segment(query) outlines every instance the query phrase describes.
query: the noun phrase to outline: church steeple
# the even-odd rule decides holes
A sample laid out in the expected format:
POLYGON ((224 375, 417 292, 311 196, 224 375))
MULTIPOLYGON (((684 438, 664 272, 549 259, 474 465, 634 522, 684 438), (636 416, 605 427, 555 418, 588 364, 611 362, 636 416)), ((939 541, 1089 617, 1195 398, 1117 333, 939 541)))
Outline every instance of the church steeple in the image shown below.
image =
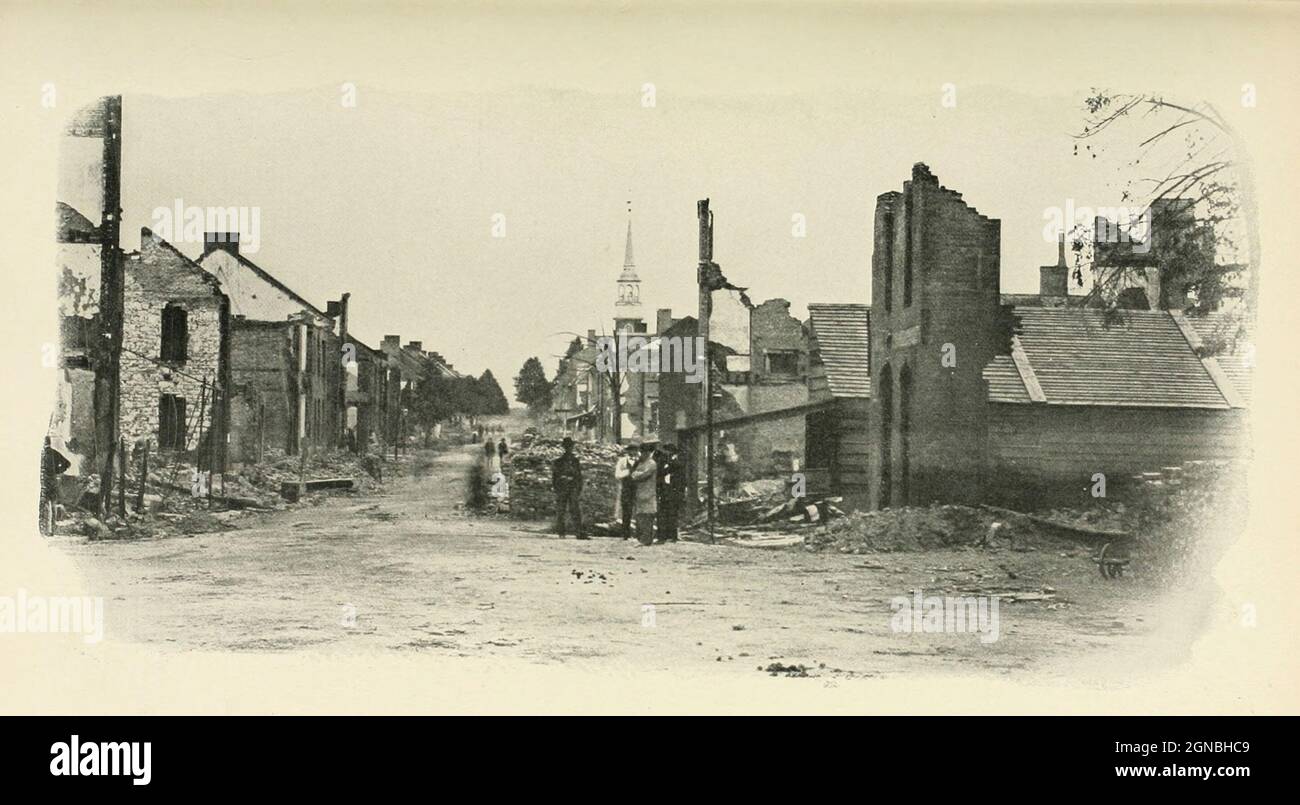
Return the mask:
POLYGON ((615 331, 628 329, 641 330, 645 326, 641 312, 640 289, 640 280, 637 274, 633 255, 632 226, 629 206, 629 218, 627 226, 624 263, 617 282, 617 297, 615 311, 615 331))
POLYGON ((632 238, 632 224, 629 217, 626 236, 625 253, 623 268, 623 276, 636 280, 632 238))

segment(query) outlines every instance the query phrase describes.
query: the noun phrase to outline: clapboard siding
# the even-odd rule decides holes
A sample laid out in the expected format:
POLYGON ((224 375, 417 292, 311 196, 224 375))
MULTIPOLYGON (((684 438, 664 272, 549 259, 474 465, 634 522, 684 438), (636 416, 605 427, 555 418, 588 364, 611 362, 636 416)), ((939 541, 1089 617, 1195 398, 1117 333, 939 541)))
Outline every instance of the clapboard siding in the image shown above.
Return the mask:
POLYGON ((1189 460, 1239 458, 1245 450, 1247 438, 1245 411, 1116 407, 995 404, 991 406, 989 437, 991 455, 997 464, 1020 473, 1057 477, 1088 477, 1097 472, 1110 474, 1151 471, 1189 460))
POLYGON ((871 446, 867 417, 868 400, 859 398, 839 398, 834 410, 837 430, 837 444, 836 465, 833 472, 835 493, 844 497, 846 508, 866 508, 869 500, 868 491, 869 485, 868 462, 871 446))

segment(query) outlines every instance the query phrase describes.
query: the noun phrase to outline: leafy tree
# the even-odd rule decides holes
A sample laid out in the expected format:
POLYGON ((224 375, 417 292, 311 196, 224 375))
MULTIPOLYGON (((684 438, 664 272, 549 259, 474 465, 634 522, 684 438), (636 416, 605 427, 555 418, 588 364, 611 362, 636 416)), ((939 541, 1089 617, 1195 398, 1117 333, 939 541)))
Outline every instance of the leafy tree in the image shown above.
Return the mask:
POLYGON ((583 339, 576 335, 569 344, 563 357, 558 363, 556 373, 556 380, 563 373, 566 362, 583 349, 583 339))
MULTIPOLYGON (((1251 171, 1237 134, 1209 103, 1180 103, 1155 93, 1123 93, 1094 89, 1084 103, 1084 125, 1075 136, 1074 154, 1094 159, 1108 147, 1128 148, 1122 199, 1151 209, 1149 239, 1153 232, 1161 280, 1161 299, 1149 303, 1181 306, 1194 316, 1224 309, 1228 324, 1209 350, 1223 349, 1245 334, 1257 303, 1259 238, 1251 171), (1244 297, 1244 305, 1231 303, 1244 297), (1180 298, 1186 290, 1186 304, 1180 298)), ((1097 260, 1099 245, 1089 242, 1089 233, 1076 230, 1070 234, 1075 262, 1074 280, 1082 286, 1084 268, 1091 263, 1093 287, 1088 294, 1110 312, 1134 303, 1122 295, 1124 261, 1097 260)))
POLYGON ((479 397, 483 415, 501 415, 509 413, 509 403, 491 371, 485 369, 477 380, 476 392, 479 397))
POLYGON ((519 375, 515 377, 516 400, 525 404, 533 413, 538 413, 550 407, 552 389, 540 360, 535 356, 527 359, 521 368, 519 375))

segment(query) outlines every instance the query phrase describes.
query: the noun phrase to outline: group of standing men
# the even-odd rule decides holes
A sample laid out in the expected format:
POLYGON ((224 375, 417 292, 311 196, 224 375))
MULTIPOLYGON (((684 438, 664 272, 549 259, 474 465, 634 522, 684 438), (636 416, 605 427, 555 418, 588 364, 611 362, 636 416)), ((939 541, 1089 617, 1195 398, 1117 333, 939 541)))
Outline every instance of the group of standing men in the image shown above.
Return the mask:
MULTIPOLYGON (((632 444, 626 446, 615 467, 614 475, 619 485, 615 508, 615 520, 620 522, 624 540, 634 534, 642 545, 678 541, 677 522, 685 497, 686 465, 674 445, 632 444)), ((579 460, 573 453, 573 439, 566 437, 563 441, 563 454, 553 462, 553 488, 557 497, 556 532, 563 537, 566 532, 566 521, 572 517, 578 539, 587 539, 582 521, 579 500, 582 483, 582 473, 579 460)))

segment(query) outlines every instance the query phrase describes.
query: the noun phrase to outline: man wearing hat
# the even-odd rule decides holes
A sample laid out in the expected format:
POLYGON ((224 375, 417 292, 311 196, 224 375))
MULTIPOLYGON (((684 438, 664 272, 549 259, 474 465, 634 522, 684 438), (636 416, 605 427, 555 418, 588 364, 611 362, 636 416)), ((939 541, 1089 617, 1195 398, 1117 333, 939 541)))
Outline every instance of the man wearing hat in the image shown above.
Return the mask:
POLYGON ((614 473, 618 488, 615 509, 615 521, 621 521, 623 539, 630 538, 632 531, 632 520, 635 507, 635 484, 631 479, 631 472, 636 463, 639 452, 639 442, 634 440, 629 442, 616 463, 614 473))
POLYGON ((553 489, 556 495, 556 533, 562 537, 566 535, 566 515, 571 513, 574 521, 576 538, 580 540, 587 540, 582 521, 579 499, 583 481, 580 462, 573 452, 574 442, 571 437, 565 437, 562 442, 563 454, 552 463, 553 477, 553 489))
POLYGON ((643 443, 640 447, 640 456, 630 475, 636 486, 634 519, 638 541, 645 546, 653 543, 655 522, 658 509, 657 502, 658 468, 655 460, 653 444, 643 443))
POLYGON ((686 466, 674 444, 662 444, 656 455, 656 461, 658 465, 658 504, 657 541, 662 542, 678 542, 678 514, 684 499, 686 466))

